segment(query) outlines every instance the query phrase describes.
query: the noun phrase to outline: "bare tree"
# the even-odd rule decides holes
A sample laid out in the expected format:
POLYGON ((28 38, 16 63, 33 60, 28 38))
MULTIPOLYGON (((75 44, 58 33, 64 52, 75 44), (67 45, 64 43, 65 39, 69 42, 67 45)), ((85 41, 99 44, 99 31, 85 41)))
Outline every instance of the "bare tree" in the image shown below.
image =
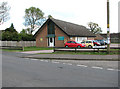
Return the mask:
POLYGON ((0 4, 0 25, 5 22, 9 19, 9 15, 10 5, 9 7, 7 2, 3 2, 1 3, 0 4))
POLYGON ((89 29, 92 33, 97 34, 102 32, 101 27, 98 27, 100 26, 96 23, 90 22, 89 21, 88 26, 90 29, 89 29))

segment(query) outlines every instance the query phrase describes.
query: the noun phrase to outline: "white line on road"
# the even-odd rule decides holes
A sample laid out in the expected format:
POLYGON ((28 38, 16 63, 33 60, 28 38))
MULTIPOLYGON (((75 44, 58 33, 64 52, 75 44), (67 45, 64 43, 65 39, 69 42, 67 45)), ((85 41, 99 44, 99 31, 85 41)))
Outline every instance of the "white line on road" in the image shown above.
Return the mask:
POLYGON ((41 60, 39 61, 43 61, 45 60, 41 60))
POLYGON ((67 65, 73 65, 71 63, 67 63, 67 65))
POLYGON ((94 66, 90 68, 100 69, 104 69, 102 67, 98 67, 94 66))
POLYGON ((106 70, 115 71, 120 71, 120 70, 116 69, 109 68, 106 70))
POLYGON ((60 63, 58 62, 52 61, 54 62, 51 63, 60 63))
POLYGON ((37 59, 30 59, 33 60, 39 60, 37 59))
MULTIPOLYGON (((120 70, 117 69, 107 68, 107 70, 112 71, 120 71, 120 70)), ((99 69, 104 69, 101 67, 93 66, 90 68, 99 69)), ((85 65, 81 65, 79 64, 75 66, 84 67, 89 67, 85 65)), ((47 60, 41 60, 39 61, 46 62, 50 62, 47 60)), ((53 61, 52 62, 52 63, 56 63, 57 64, 61 62, 53 61)), ((68 63, 62 63, 68 65, 72 65, 74 64, 68 63)), ((36 61, 40 59, 29 59, 32 60, 36 60, 36 61)), ((30 58, 25 58, 28 59, 30 58)))
POLYGON ((44 60, 44 62, 50 62, 48 60, 44 60))
POLYGON ((83 67, 87 67, 89 66, 83 65, 78 65, 77 66, 83 67))
POLYGON ((65 64, 67 63, 62 63, 65 64))

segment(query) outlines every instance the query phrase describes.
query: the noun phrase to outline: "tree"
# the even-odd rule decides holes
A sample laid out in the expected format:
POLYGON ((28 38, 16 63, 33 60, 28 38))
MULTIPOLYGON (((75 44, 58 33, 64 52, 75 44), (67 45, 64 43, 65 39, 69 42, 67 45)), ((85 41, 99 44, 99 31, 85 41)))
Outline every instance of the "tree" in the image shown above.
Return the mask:
POLYGON ((35 41, 35 37, 31 34, 29 34, 27 33, 27 29, 23 29, 19 34, 19 40, 24 41, 35 41))
POLYGON ((48 18, 53 18, 52 15, 48 15, 48 18))
POLYGON ((3 2, 1 3, 0 4, 0 25, 5 22, 9 19, 9 14, 10 6, 7 5, 7 2, 3 2))
POLYGON ((32 34, 33 31, 37 28, 39 27, 37 26, 41 26, 43 24, 44 20, 44 14, 39 8, 31 7, 25 10, 25 15, 24 19, 25 17, 25 21, 24 25, 26 26, 30 26, 30 33, 32 34))
POLYGON ((89 22, 88 25, 90 29, 89 30, 95 34, 101 33, 102 31, 98 24, 97 23, 89 22))
POLYGON ((12 33, 13 32, 17 32, 15 28, 14 27, 13 22, 10 27, 4 30, 7 31, 8 31, 12 33))
POLYGON ((14 27, 13 22, 10 27, 5 29, 5 30, 2 34, 2 40, 5 41, 19 41, 19 38, 18 33, 14 27))

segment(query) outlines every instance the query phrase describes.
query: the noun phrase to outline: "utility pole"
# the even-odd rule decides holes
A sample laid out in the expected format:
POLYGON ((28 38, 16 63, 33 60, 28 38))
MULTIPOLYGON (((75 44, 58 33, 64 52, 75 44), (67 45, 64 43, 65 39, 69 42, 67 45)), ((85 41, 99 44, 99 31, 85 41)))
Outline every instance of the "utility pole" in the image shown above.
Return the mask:
POLYGON ((108 22, 110 22, 109 18, 110 20, 109 11, 109 0, 107 0, 107 52, 109 55, 110 51, 110 23, 108 22))

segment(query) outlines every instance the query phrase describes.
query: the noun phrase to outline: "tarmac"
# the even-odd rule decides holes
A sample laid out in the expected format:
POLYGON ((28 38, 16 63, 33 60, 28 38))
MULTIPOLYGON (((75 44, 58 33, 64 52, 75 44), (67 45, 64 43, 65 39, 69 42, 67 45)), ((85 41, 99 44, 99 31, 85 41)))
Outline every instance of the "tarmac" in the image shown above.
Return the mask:
MULTIPOLYGON (((36 52, 31 51, 31 54, 32 55, 24 56, 24 58, 29 58, 42 59, 51 59, 64 60, 107 60, 112 61, 110 60, 118 61, 119 56, 117 55, 77 55, 65 54, 34 54, 38 52, 34 51, 36 52)), ((48 52, 49 53, 53 51, 48 51, 48 52)), ((29 54, 30 52, 25 52, 29 54)), ((43 51, 45 53, 47 53, 47 52, 43 51)))
POLYGON ((35 54, 38 53, 44 53, 42 52, 47 53, 47 52, 50 53, 54 51, 50 50, 43 50, 39 51, 30 51, 22 53, 26 55, 20 57, 25 58, 33 60, 49 61, 51 62, 53 61, 54 63, 54 61, 58 63, 69 64, 74 65, 78 65, 87 66, 92 68, 93 67, 100 68, 104 69, 105 68, 109 70, 116 70, 117 68, 117 71, 119 67, 120 69, 118 58, 119 60, 119 55, 79 55, 63 54, 35 54))

